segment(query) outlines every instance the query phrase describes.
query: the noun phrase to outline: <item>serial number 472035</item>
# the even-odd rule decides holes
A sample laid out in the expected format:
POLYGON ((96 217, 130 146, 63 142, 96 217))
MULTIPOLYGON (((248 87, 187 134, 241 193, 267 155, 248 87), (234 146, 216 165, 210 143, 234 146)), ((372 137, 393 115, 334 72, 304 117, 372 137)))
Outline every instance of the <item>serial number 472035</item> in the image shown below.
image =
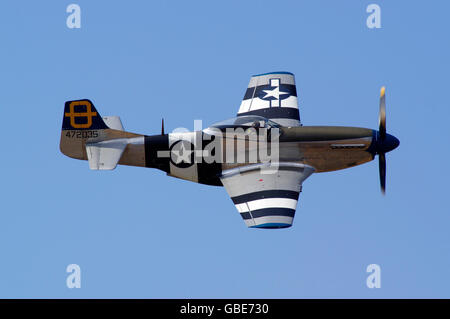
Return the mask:
POLYGON ((69 138, 95 138, 99 136, 99 134, 97 130, 82 130, 84 131, 76 130, 68 130, 65 135, 69 138))

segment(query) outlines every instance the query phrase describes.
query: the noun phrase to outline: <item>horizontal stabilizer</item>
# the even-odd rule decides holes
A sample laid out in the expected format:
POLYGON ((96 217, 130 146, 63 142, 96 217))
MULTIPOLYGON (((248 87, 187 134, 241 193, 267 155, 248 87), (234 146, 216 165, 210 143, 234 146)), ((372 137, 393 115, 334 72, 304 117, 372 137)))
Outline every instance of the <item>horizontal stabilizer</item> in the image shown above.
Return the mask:
POLYGON ((124 128, 121 121, 119 116, 107 116, 103 117, 103 120, 108 127, 112 129, 123 131, 124 131, 124 128))
POLYGON ((117 165, 128 143, 128 138, 122 138, 120 139, 116 139, 94 143, 86 143, 86 152, 88 157, 89 165, 90 169, 95 170, 113 170, 117 165))

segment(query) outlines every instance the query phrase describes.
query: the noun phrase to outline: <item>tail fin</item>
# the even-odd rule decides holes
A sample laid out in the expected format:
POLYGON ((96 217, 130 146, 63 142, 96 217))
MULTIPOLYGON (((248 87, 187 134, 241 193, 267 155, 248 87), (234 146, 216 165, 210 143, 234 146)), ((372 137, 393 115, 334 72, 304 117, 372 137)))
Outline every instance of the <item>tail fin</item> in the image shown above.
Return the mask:
POLYGON ((82 100, 68 101, 65 104, 63 121, 62 130, 92 130, 107 129, 108 127, 103 120, 91 101, 87 99, 82 100))

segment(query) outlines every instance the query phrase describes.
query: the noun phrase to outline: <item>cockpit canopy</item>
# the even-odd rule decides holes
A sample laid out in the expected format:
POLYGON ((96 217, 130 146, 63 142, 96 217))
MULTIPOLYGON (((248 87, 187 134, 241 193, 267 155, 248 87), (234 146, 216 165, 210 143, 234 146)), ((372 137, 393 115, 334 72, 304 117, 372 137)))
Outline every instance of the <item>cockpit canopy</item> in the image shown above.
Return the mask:
POLYGON ((246 116, 241 116, 233 118, 218 122, 210 126, 210 128, 216 128, 221 129, 242 127, 243 128, 251 127, 258 128, 268 128, 266 129, 275 128, 280 128, 281 125, 273 121, 261 116, 251 115, 246 116))

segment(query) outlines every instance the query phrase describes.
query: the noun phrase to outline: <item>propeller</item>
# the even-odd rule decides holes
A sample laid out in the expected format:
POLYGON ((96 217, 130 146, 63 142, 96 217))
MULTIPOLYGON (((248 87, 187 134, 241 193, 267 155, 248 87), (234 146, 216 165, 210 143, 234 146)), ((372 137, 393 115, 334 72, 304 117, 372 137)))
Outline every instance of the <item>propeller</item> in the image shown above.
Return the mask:
POLYGON ((379 130, 381 139, 384 140, 386 137, 386 111, 385 94, 386 88, 383 86, 380 91, 380 104, 379 123, 379 130))
POLYGON ((164 129, 164 118, 162 118, 161 127, 161 135, 164 135, 165 134, 164 129))
MULTIPOLYGON (((380 91, 380 100, 379 123, 379 136, 381 146, 385 142, 386 138, 386 116, 385 93, 385 87, 383 86, 380 91)), ((382 149, 378 152, 379 160, 379 167, 380 185, 382 194, 385 195, 386 181, 386 158, 385 153, 382 149)))
POLYGON ((385 191, 386 175, 386 160, 385 153, 380 153, 379 156, 379 167, 380 183, 381 191, 383 195, 385 195, 385 191))

